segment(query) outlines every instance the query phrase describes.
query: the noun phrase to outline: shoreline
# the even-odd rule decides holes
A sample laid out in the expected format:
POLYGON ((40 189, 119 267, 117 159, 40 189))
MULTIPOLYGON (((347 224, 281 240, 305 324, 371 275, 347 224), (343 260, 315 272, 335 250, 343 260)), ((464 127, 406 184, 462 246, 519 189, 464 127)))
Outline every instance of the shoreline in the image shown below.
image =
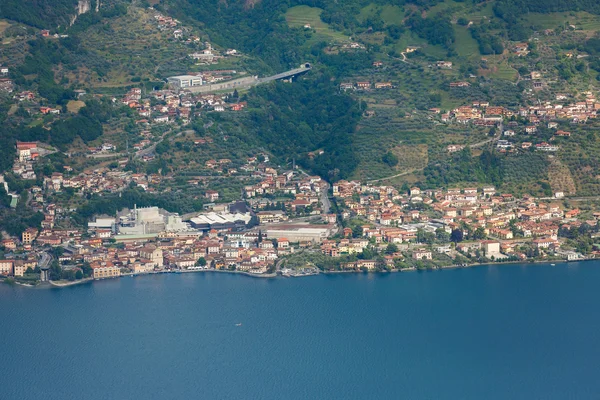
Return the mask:
POLYGON ((84 278, 80 280, 70 281, 64 281, 66 282, 60 281, 48 281, 49 285, 53 287, 64 288, 62 287, 67 287, 84 284, 90 282, 91 282, 95 279, 91 278, 84 278))
MULTIPOLYGON (((537 261, 515 261, 499 262, 479 263, 469 264, 462 266, 455 265, 442 267, 418 269, 416 268, 396 269, 379 271, 362 271, 346 270, 320 271, 316 273, 301 275, 282 275, 281 273, 255 274, 244 271, 236 271, 212 269, 200 270, 160 271, 137 274, 125 274, 118 277, 100 279, 86 278, 75 281, 50 281, 33 285, 14 281, 14 285, 26 288, 36 289, 64 288, 110 279, 121 279, 119 278, 166 274, 193 273, 221 273, 242 275, 254 278, 270 279, 279 278, 290 278, 309 277, 321 275, 356 274, 379 274, 398 273, 426 271, 424 272, 460 269, 466 269, 477 267, 505 265, 524 264, 546 266, 550 267, 553 264, 563 264, 576 263, 590 261, 600 261, 600 258, 585 258, 587 259, 569 261, 565 260, 555 261, 535 260, 537 261)), ((0 282, 4 283, 6 278, 2 278, 0 282)))

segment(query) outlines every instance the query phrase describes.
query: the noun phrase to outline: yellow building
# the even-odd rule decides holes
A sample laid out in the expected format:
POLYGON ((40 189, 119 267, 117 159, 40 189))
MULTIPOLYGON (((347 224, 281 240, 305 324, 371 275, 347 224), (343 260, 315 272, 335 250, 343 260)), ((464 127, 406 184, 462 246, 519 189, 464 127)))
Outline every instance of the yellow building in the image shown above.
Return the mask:
POLYGON ((93 272, 93 278, 96 279, 112 278, 120 276, 120 268, 117 267, 111 264, 105 264, 96 263, 92 264, 93 272))
POLYGON ((13 270, 14 276, 18 276, 20 277, 24 276, 25 272, 27 268, 26 263, 17 261, 13 263, 13 270))
POLYGON ((13 274, 13 260, 0 260, 0 275, 3 275, 8 276, 13 274))
POLYGON ((31 244, 35 239, 37 234, 37 230, 32 228, 29 228, 22 233, 22 243, 25 244, 31 244))

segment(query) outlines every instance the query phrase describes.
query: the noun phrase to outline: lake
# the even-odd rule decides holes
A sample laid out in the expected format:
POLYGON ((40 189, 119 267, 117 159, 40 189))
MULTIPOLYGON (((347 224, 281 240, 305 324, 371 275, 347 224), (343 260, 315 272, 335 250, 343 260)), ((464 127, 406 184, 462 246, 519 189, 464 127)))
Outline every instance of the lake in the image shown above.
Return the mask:
POLYGON ((59 289, 33 289, 0 285, 1 320, 0 399, 449 399, 597 399, 600 392, 600 311, 600 262, 547 265, 504 265, 440 271, 385 274, 345 274, 295 278, 264 279, 211 272, 128 277, 59 289))

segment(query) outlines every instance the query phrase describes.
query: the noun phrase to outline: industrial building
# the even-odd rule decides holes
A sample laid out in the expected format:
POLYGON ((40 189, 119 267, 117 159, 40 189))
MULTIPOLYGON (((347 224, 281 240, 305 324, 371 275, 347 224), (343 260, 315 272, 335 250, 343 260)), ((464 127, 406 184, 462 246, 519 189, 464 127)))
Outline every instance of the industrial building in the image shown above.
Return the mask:
POLYGON ((139 235, 164 232, 183 231, 189 230, 188 225, 183 222, 181 216, 175 213, 170 213, 157 207, 150 207, 140 208, 134 207, 134 209, 121 214, 118 219, 117 229, 120 235, 139 235))
POLYGON ((334 235, 337 227, 333 224, 324 225, 308 224, 273 224, 275 225, 270 225, 263 231, 267 236, 268 239, 278 239, 285 238, 289 240, 289 242, 300 242, 304 241, 316 243, 320 243, 328 237, 334 235))
POLYGON ((190 75, 182 75, 178 76, 175 76, 167 78, 168 83, 171 87, 176 88, 182 89, 201 86, 203 85, 202 77, 198 76, 190 75))
POLYGON ((252 218, 251 213, 239 213, 221 212, 219 213, 213 212, 204 213, 190 219, 190 222, 193 228, 205 231, 213 229, 220 230, 236 230, 245 228, 250 222, 252 218))

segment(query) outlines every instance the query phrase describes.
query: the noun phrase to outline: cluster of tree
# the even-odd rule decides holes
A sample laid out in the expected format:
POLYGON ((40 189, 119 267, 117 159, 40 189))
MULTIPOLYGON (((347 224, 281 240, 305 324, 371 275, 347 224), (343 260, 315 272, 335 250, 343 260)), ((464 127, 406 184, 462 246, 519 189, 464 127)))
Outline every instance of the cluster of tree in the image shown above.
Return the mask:
POLYGON ((222 46, 238 48, 247 53, 251 53, 260 57, 263 63, 258 67, 264 71, 279 71, 290 66, 298 64, 303 61, 297 48, 307 40, 303 35, 299 35, 288 27, 284 14, 290 5, 290 1, 270 0, 249 3, 245 1, 232 1, 224 2, 216 0, 175 0, 155 6, 158 10, 162 9, 184 21, 200 22, 209 33, 212 41, 222 46))
POLYGON ((479 50, 482 55, 495 54, 503 54, 504 48, 502 41, 499 36, 490 33, 486 33, 481 27, 474 27, 470 29, 472 37, 478 42, 479 46, 479 50))
POLYGON ((124 208, 132 208, 135 204, 139 207, 157 206, 172 212, 184 213, 201 210, 203 205, 203 201, 195 198, 193 195, 188 196, 184 193, 174 192, 176 193, 154 194, 147 193, 133 185, 118 194, 92 195, 88 196, 85 203, 81 206, 71 215, 71 219, 76 223, 83 226, 92 216, 102 214, 113 215, 124 208))
POLYGON ((338 92, 329 74, 323 73, 297 82, 293 85, 278 83, 253 89, 248 97, 250 107, 248 124, 267 149, 276 155, 290 160, 295 157, 305 167, 322 176, 331 180, 341 179, 349 176, 357 165, 358 159, 352 147, 352 136, 360 116, 358 104, 349 96, 338 92))
POLYGON ((49 279, 54 281, 61 280, 65 280, 72 281, 84 279, 92 276, 93 271, 89 263, 86 262, 82 264, 77 266, 77 268, 71 268, 67 269, 62 267, 58 262, 59 261, 54 260, 51 264, 48 273, 49 279))
POLYGON ((390 151, 388 151, 383 155, 382 160, 384 163, 391 167, 393 167, 397 165, 399 161, 398 157, 390 151))
POLYGON ((599 229, 598 225, 592 226, 586 223, 585 223, 576 228, 559 227, 558 236, 569 239, 569 244, 575 247, 577 251, 581 252, 582 254, 586 254, 592 251, 594 244, 595 240, 591 237, 591 233, 597 233, 599 229))
POLYGON ((426 39, 430 44, 437 45, 441 45, 448 49, 452 48, 455 41, 455 32, 448 16, 438 15, 432 16, 434 17, 423 18, 420 13, 413 13, 406 22, 406 25, 414 32, 421 37, 426 39))
POLYGON ((24 23, 39 28, 45 28, 54 27, 59 25, 68 26, 72 17, 76 14, 77 0, 30 0, 26 1, 16 0, 3 0, 0 4, 0 18, 5 18, 24 23))
POLYGON ((103 5, 99 12, 90 12, 80 15, 77 19, 74 25, 70 27, 68 31, 70 35, 81 32, 83 32, 91 26, 100 23, 103 19, 114 18, 127 14, 127 5, 122 3, 114 3, 116 4, 103 5))
MULTIPOLYGON (((34 212, 26 206, 27 193, 23 193, 19 200, 15 209, 10 208, 11 197, 5 192, 3 185, 0 185, 0 231, 4 231, 13 236, 20 237, 21 233, 30 227, 39 228, 41 223, 44 219, 43 213, 38 212, 34 212)), ((14 189, 13 184, 9 188, 14 189)))
POLYGON ((28 42, 29 52, 23 63, 19 68, 12 71, 12 76, 16 84, 26 87, 32 87, 37 86, 37 90, 41 96, 45 98, 52 104, 66 104, 66 102, 74 97, 72 90, 66 89, 55 82, 54 77, 53 67, 62 63, 69 63, 70 52, 65 48, 55 41, 39 40, 32 40, 28 42), (29 80, 25 77, 29 75, 35 77, 29 80))
POLYGON ((531 12, 540 13, 546 13, 570 11, 585 11, 596 14, 600 14, 600 3, 594 0, 573 0, 569 1, 557 0, 540 1, 536 0, 497 0, 494 5, 494 12, 506 20, 516 20, 521 16, 531 12))
POLYGON ((431 164, 426 167, 424 171, 428 184, 435 187, 441 187, 461 182, 470 182, 487 183, 496 185, 500 185, 503 180, 503 175, 502 160, 493 152, 486 150, 478 157, 473 157, 470 148, 467 147, 449 159, 435 164, 431 164))

